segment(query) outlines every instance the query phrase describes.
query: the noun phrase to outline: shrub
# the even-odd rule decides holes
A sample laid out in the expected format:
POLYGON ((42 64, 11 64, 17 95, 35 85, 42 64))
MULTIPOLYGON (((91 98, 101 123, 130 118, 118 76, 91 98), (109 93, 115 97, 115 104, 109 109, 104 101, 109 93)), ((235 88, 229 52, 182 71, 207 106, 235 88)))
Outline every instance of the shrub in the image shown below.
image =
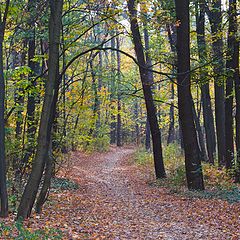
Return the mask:
POLYGON ((153 158, 152 154, 148 152, 143 148, 139 148, 135 153, 134 156, 134 160, 137 164, 142 165, 144 165, 149 164, 153 162, 153 158))

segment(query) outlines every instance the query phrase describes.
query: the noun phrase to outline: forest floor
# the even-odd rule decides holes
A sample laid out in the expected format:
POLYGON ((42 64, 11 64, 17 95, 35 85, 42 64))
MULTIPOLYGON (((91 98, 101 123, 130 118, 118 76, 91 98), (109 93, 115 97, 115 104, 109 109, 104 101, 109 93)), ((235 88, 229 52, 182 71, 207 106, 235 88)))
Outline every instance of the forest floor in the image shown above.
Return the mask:
POLYGON ((77 183, 80 188, 73 190, 61 190, 51 193, 50 198, 46 205, 41 215, 35 215, 25 223, 29 228, 36 229, 40 226, 61 229, 63 233, 63 239, 91 239, 130 240, 135 239, 139 240, 152 239, 183 240, 187 239, 191 240, 198 239, 224 240, 229 239, 235 240, 240 239, 240 203, 231 204, 222 200, 190 198, 171 193, 169 189, 160 187, 154 184, 154 176, 152 171, 149 167, 137 165, 133 160, 134 148, 128 147, 119 148, 111 147, 109 152, 105 153, 84 154, 80 152, 73 152, 69 159, 68 165, 60 171, 58 177, 67 178, 77 183))

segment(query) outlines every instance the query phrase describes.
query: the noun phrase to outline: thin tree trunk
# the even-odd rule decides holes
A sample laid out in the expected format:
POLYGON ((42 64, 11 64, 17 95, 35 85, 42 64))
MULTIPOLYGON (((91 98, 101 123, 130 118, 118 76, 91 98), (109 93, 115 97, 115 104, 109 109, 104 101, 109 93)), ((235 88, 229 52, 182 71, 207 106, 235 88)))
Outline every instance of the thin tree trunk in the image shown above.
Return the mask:
POLYGON ((172 101, 171 103, 169 115, 170 122, 169 127, 168 133, 167 144, 168 145, 174 142, 175 138, 175 124, 174 107, 174 102, 173 104, 174 98, 174 85, 175 84, 171 83, 171 101, 172 101))
MULTIPOLYGON (((233 43, 232 49, 233 47, 232 64, 232 68, 234 71, 234 79, 235 87, 236 107, 236 113, 235 117, 236 127, 236 156, 235 177, 235 181, 239 183, 240 181, 240 86, 239 65, 239 38, 237 38, 237 26, 238 28, 237 21, 237 1, 235 0, 229 0, 229 5, 231 6, 230 13, 231 15, 232 13, 231 26, 232 24, 231 30, 233 34, 233 38, 232 39, 233 43)), ((230 25, 230 20, 229 23, 230 25)))
POLYGON ((199 152, 199 147, 198 145, 196 131, 194 123, 192 107, 191 89, 190 88, 191 84, 190 79, 190 37, 189 14, 189 0, 185 0, 181 1, 175 0, 177 21, 180 23, 177 30, 177 42, 178 64, 178 76, 177 80, 178 84, 178 102, 179 114, 181 125, 183 137, 185 156, 185 163, 187 180, 188 188, 191 190, 203 190, 204 188, 203 178, 201 164, 201 158, 199 152))
POLYGON ((135 124, 135 133, 137 147, 140 143, 140 129, 138 121, 139 115, 139 104, 136 100, 136 103, 134 104, 134 108, 135 124))
POLYGON ((153 146, 153 151, 155 168, 156 178, 162 178, 166 177, 166 175, 163 161, 162 150, 161 135, 156 114, 156 109, 154 105, 153 97, 151 88, 151 84, 149 81, 148 72, 147 67, 148 68, 145 58, 140 34, 139 29, 137 18, 137 14, 136 5, 134 0, 128 0, 128 8, 130 15, 130 21, 132 34, 135 51, 139 65, 139 69, 143 90, 147 110, 147 114, 149 121, 151 131, 153 146))
POLYGON ((42 212, 42 208, 47 198, 48 192, 50 188, 51 183, 51 179, 53 175, 53 169, 54 171, 53 163, 52 146, 51 142, 50 140, 50 145, 48 155, 46 160, 45 169, 45 173, 44 177, 43 186, 42 187, 36 203, 36 207, 35 208, 37 213, 41 213, 42 212))
MULTIPOLYGON (((174 83, 171 83, 171 104, 169 113, 169 117, 170 121, 168 133, 167 144, 168 145, 173 142, 174 142, 175 138, 175 124, 174 105, 174 83)), ((174 58, 176 58, 177 51, 176 48, 176 39, 177 41, 176 27, 174 26, 167 25, 167 29, 168 37, 171 49, 174 55, 174 58)), ((174 65, 172 69, 173 74, 176 74, 176 59, 174 59, 174 65)))
MULTIPOLYGON (((121 52, 117 51, 117 106, 118 110, 117 115, 117 121, 116 136, 116 140, 117 146, 122 146, 122 127, 121 112, 122 108, 121 103, 121 94, 120 90, 121 82, 121 58, 120 53, 121 52)), ((117 47, 118 51, 120 48, 120 42, 119 35, 116 39, 117 47)))
POLYGON ((193 116, 196 130, 197 134, 198 141, 200 149, 201 160, 206 162, 207 160, 207 155, 204 141, 204 137, 200 123, 200 119, 198 117, 197 113, 193 99, 192 100, 193 116))
MULTIPOLYGON (((31 157, 34 152, 34 143, 36 131, 35 109, 36 107, 36 94, 34 93, 28 93, 27 110, 27 114, 26 118, 27 124, 27 146, 25 156, 24 156, 22 161, 25 166, 28 162, 29 158, 31 157)), ((29 24, 28 25, 30 33, 30 36, 28 40, 28 65, 31 70, 31 72, 29 75, 29 81, 33 89, 36 85, 36 81, 34 81, 34 79, 37 74, 37 64, 33 61, 35 54, 36 49, 35 36, 35 24, 33 20, 36 16, 36 1, 34 0, 29 0, 28 5, 28 12, 29 12, 31 16, 29 20, 29 24)))
MULTIPOLYGON (((115 80, 116 82, 116 66, 115 61, 116 63, 115 51, 112 50, 111 53, 111 89, 110 99, 111 103, 111 123, 110 142, 111 144, 115 144, 116 142, 116 118, 114 112, 113 114, 114 108, 114 107, 116 87, 115 80)), ((113 37, 111 40, 111 48, 113 48, 114 50, 116 43, 115 45, 115 40, 113 37)))
POLYGON ((235 52, 236 48, 237 21, 236 18, 236 0, 229 0, 229 18, 228 41, 228 47, 226 65, 227 78, 226 81, 226 89, 225 112, 225 131, 226 145, 225 160, 227 169, 232 169, 234 162, 234 145, 233 112, 233 95, 234 83, 234 79, 237 78, 236 72, 239 67, 237 64, 238 60, 236 58, 237 53, 235 52))
MULTIPOLYGON (((216 142, 214 126, 214 120, 211 101, 209 86, 209 83, 207 79, 207 70, 201 67, 200 72, 200 79, 205 82, 204 83, 200 83, 201 85, 201 96, 203 107, 203 116, 206 139, 206 143, 208 156, 208 161, 212 164, 214 164, 214 158, 216 146, 216 142)), ((197 34, 198 52, 199 58, 202 65, 204 64, 207 58, 207 53, 205 35, 205 13, 204 0, 199 0, 196 4, 196 10, 197 34)))
POLYGON ((215 0, 212 7, 213 11, 207 11, 211 26, 212 35, 212 39, 213 57, 215 61, 213 65, 214 77, 215 104, 215 116, 216 126, 217 140, 218 158, 218 162, 219 166, 225 165, 225 108, 224 85, 224 79, 223 75, 224 71, 223 48, 224 44, 223 45, 222 32, 222 14, 221 7, 222 5, 221 0, 215 0))
POLYGON ((3 15, 4 16, 0 15, 0 193, 1 203, 0 216, 3 217, 7 217, 8 215, 8 198, 6 180, 6 168, 5 149, 5 123, 4 119, 5 109, 5 82, 3 68, 3 45, 5 28, 6 24, 6 20, 8 12, 10 0, 6 0, 5 6, 5 10, 3 15))
MULTIPOLYGON (((144 36, 145 50, 145 55, 147 67, 152 70, 152 61, 149 52, 150 50, 149 35, 147 27, 147 20, 148 22, 147 16, 144 16, 143 26, 144 26, 143 32, 144 36)), ((148 117, 147 116, 146 127, 146 132, 145 147, 148 152, 152 151, 151 150, 151 134, 150 125, 148 117)), ((152 86, 150 87, 153 87, 154 80, 153 73, 152 71, 148 71, 148 80, 152 86)))

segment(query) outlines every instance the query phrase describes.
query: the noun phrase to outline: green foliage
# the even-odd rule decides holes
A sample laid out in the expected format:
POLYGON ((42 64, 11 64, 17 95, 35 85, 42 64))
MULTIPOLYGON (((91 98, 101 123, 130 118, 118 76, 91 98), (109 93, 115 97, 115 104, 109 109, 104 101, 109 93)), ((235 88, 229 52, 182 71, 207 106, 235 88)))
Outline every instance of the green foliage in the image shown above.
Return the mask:
POLYGON ((46 228, 37 230, 33 230, 24 226, 22 221, 17 221, 10 226, 3 223, 0 223, 0 237, 3 237, 3 239, 7 239, 24 240, 37 240, 41 239, 43 240, 54 239, 62 239, 61 235, 62 235, 60 230, 52 228, 46 228))
POLYGON ((51 183, 51 187, 56 190, 75 190, 79 188, 79 185, 76 183, 64 178, 53 178, 51 183))
MULTIPOLYGON (((156 185, 163 187, 167 187, 171 192, 182 195, 194 198, 220 199, 233 203, 240 201, 240 191, 238 185, 235 184, 232 177, 234 173, 227 171, 224 168, 220 169, 216 166, 211 165, 207 163, 202 163, 204 177, 206 188, 206 190, 202 192, 190 191, 186 190, 186 175, 184 161, 184 157, 178 145, 176 144, 171 144, 164 147, 164 157, 165 165, 167 173, 167 178, 163 179, 157 180, 156 185)), ((143 157, 139 157, 139 156, 143 156, 138 154, 138 158, 139 159, 146 159, 143 157)), ((144 160, 141 161, 146 163, 146 161, 144 160)))
POLYGON ((231 189, 218 189, 210 191, 211 190, 207 190, 203 192, 195 191, 189 191, 185 192, 185 195, 192 198, 196 198, 215 199, 219 199, 227 201, 230 203, 236 203, 240 202, 240 192, 239 188, 235 186, 231 189))
POLYGON ((89 152, 98 151, 98 152, 102 152, 107 151, 109 147, 110 139, 109 135, 105 134, 110 131, 109 130, 108 126, 104 125, 101 125, 98 130, 94 130, 96 131, 96 135, 91 136, 87 135, 83 135, 79 136, 78 140, 78 144, 82 150, 89 152))
POLYGON ((151 153, 147 152, 144 148, 140 148, 135 152, 134 156, 134 160, 137 164, 142 165, 144 165, 149 164, 153 162, 153 158, 151 153))
POLYGON ((171 144, 168 144, 170 145, 164 147, 163 151, 165 162, 166 169, 170 184, 173 186, 181 186, 185 185, 186 181, 186 175, 184 163, 184 158, 183 156, 179 145, 175 143, 171 144))

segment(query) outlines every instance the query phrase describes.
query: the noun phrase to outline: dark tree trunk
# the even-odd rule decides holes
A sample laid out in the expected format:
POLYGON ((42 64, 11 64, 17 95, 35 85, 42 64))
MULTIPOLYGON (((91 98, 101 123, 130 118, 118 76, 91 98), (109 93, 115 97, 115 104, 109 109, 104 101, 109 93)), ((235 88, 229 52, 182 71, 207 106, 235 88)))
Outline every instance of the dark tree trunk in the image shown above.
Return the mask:
MULTIPOLYGON (((121 83, 121 62, 120 53, 121 52, 117 51, 117 109, 118 107, 117 116, 117 121, 116 136, 116 140, 117 146, 122 146, 122 127, 121 112, 122 108, 121 101, 121 93, 120 89, 121 83)), ((119 35, 116 39, 117 47, 118 51, 120 48, 120 42, 119 35)))
MULTIPOLYGON (((150 50, 149 35, 147 27, 147 22, 148 20, 146 15, 143 22, 144 28, 143 30, 144 36, 145 49, 146 63, 148 68, 152 70, 152 61, 150 55, 150 50)), ((151 150, 151 133, 149 120, 147 117, 146 126, 146 132, 145 147, 148 152, 152 151, 151 150)), ((152 86, 151 87, 153 88, 154 79, 152 71, 148 71, 148 80, 152 86)))
POLYGON ((52 148, 51 139, 50 141, 50 145, 48 155, 46 160, 45 169, 45 173, 44 177, 43 186, 42 187, 36 203, 36 208, 35 208, 37 213, 41 213, 42 212, 42 208, 44 204, 47 199, 48 192, 50 188, 51 183, 51 179, 53 175, 53 171, 54 167, 53 166, 53 161, 52 148))
POLYGON ((6 24, 6 20, 8 12, 9 6, 9 0, 6 0, 5 6, 5 10, 3 16, 0 15, 0 193, 1 203, 0 216, 3 217, 7 217, 8 215, 8 198, 6 180, 6 169, 5 150, 5 123, 4 119, 5 109, 5 82, 3 68, 3 45, 5 28, 6 24))
MULTIPOLYGON (((28 5, 28 12, 30 13, 31 17, 28 24, 30 34, 28 35, 30 36, 28 40, 28 65, 31 70, 31 72, 29 75, 29 81, 33 89, 36 85, 36 81, 34 81, 34 79, 37 74, 37 65, 33 60, 35 56, 36 47, 35 38, 35 23, 33 19, 36 17, 36 1, 34 0, 29 0, 28 5)), ((36 99, 36 95, 33 90, 32 92, 28 93, 27 110, 27 114, 26 118, 27 124, 27 146, 25 155, 22 161, 25 166, 28 162, 29 158, 31 157, 34 152, 34 142, 36 131, 35 111, 36 99)))
MULTIPOLYGON (((212 164, 214 164, 214 158, 216 146, 216 142, 214 126, 214 119, 213 114, 210 94, 209 87, 209 83, 207 77, 207 71, 204 67, 200 69, 200 79, 204 82, 199 83, 201 84, 201 96, 203 107, 203 116, 206 139, 206 143, 208 156, 208 161, 212 164)), ((207 57, 207 53, 205 35, 205 9, 204 5, 205 1, 203 0, 199 0, 196 4, 196 11, 197 33, 198 53, 200 62, 203 66, 206 61, 207 57)))
POLYGON ((200 123, 200 120, 197 114, 197 113, 194 102, 192 99, 193 116, 196 130, 197 134, 198 141, 200 149, 200 154, 202 162, 203 161, 207 161, 207 155, 204 141, 204 137, 200 123))
MULTIPOLYGON (((66 154, 68 152, 66 140, 67 134, 67 122, 66 105, 66 79, 67 77, 65 71, 64 74, 62 76, 62 92, 63 110, 63 123, 64 121, 63 128, 63 133, 62 131, 63 137, 63 142, 61 148, 61 152, 66 154)), ((62 69, 64 70, 66 66, 66 55, 65 46, 64 33, 64 29, 62 25, 62 32, 61 30, 62 40, 62 52, 63 50, 62 57, 62 69)))
MULTIPOLYGON (((50 188, 51 183, 51 179, 53 175, 54 166, 53 156, 52 151, 53 153, 52 138, 50 135, 49 146, 49 147, 45 163, 45 173, 43 183, 43 185, 39 194, 36 204, 36 212, 41 214, 42 208, 47 198, 47 195, 50 188)), ((53 123, 56 118, 57 108, 57 104, 59 92, 60 79, 59 78, 56 82, 56 84, 53 98, 51 111, 50 122, 52 122, 53 123)))
POLYGON ((174 142, 175 140, 175 124, 174 107, 174 102, 173 104, 174 98, 174 85, 175 84, 171 83, 171 100, 172 100, 170 108, 169 117, 170 121, 168 133, 167 144, 168 145, 174 142))
POLYGON ((223 49, 222 28, 222 19, 221 4, 221 0, 217 0, 213 2, 212 11, 207 11, 211 26, 212 36, 212 43, 214 63, 213 65, 214 77, 215 102, 215 116, 216 126, 217 140, 218 158, 218 162, 219 166, 225 165, 225 108, 224 85, 224 76, 223 78, 224 70, 223 49))
POLYGON ((136 103, 134 104, 134 108, 135 124, 135 132, 136 144, 139 145, 140 143, 140 129, 138 120, 139 116, 139 104, 136 100, 136 103))
MULTIPOLYGON (((115 51, 112 50, 111 53, 111 89, 111 93, 110 98, 112 111, 114 110, 114 106, 113 104, 115 100, 116 84, 115 85, 116 77, 116 63, 115 65, 116 60, 115 51)), ((116 142, 116 119, 115 114, 111 112, 111 123, 110 142, 111 144, 115 144, 116 142)), ((111 48, 113 48, 114 50, 116 43, 115 45, 115 40, 113 37, 111 40, 111 48)))
MULTIPOLYGON (((174 142, 175 138, 175 124, 174 105, 174 83, 171 83, 171 104, 169 114, 170 123, 169 126, 167 142, 168 145, 173 142, 174 142)), ((176 28, 175 26, 167 25, 167 29, 168 37, 172 53, 174 54, 174 65, 172 70, 174 75, 175 73, 176 75, 176 53, 177 55, 176 46, 176 38, 177 40, 176 28)))
POLYGON ((51 10, 49 22, 49 57, 48 80, 46 84, 45 93, 42 112, 39 131, 37 150, 35 158, 33 164, 32 170, 29 178, 19 205, 17 218, 23 217, 24 219, 30 216, 36 197, 42 176, 46 158, 48 154, 50 142, 51 133, 52 125, 52 111, 54 96, 54 91, 56 90, 57 82, 59 85, 59 49, 61 26, 61 22, 63 2, 62 0, 50 0, 50 10, 51 10))
POLYGON ((162 150, 161 136, 160 132, 157 118, 156 113, 156 109, 154 105, 153 97, 152 93, 151 84, 149 81, 148 72, 147 68, 148 68, 147 64, 145 60, 144 52, 140 34, 139 29, 137 18, 137 12, 134 0, 128 0, 128 8, 130 15, 130 21, 133 40, 135 51, 139 65, 139 68, 141 80, 142 83, 144 96, 147 110, 147 114, 150 126, 152 138, 155 169, 156 177, 158 178, 162 178, 166 177, 166 175, 163 161, 162 150))
POLYGON ((176 7, 176 11, 177 21, 180 23, 177 30, 177 42, 178 64, 178 76, 177 80, 178 84, 178 100, 179 114, 183 136, 185 156, 185 163, 187 179, 188 188, 191 190, 203 190, 204 188, 203 178, 201 164, 201 158, 199 152, 199 147, 198 145, 196 131, 194 123, 192 107, 192 102, 190 86, 190 37, 189 14, 189 0, 185 0, 181 1, 175 0, 176 7))
POLYGON ((233 74, 235 86, 236 108, 235 122, 236 122, 236 153, 237 159, 236 157, 235 176, 235 181, 239 183, 240 181, 240 86, 239 65, 239 39, 237 36, 237 2, 236 0, 229 0, 229 14, 231 14, 231 20, 229 20, 229 33, 232 32, 232 39, 231 37, 232 45, 232 61, 230 65, 230 66, 233 70, 233 74))
MULTIPOLYGON (((16 139, 20 140, 22 136, 23 128, 23 115, 24 99, 23 88, 21 87, 17 89, 16 90, 15 99, 15 103, 18 109, 16 113, 16 130, 15 128, 16 139)), ((23 49, 21 53, 18 53, 16 66, 20 67, 21 66, 25 66, 26 64, 26 52, 27 42, 25 38, 23 41, 23 49)))
POLYGON ((150 124, 147 116, 145 130, 145 136, 146 134, 145 139, 145 148, 147 152, 150 152, 151 150, 151 133, 150 124))
POLYGON ((226 145, 225 160, 227 169, 231 169, 234 163, 234 146, 233 113, 233 95, 234 83, 234 79, 237 78, 236 72, 239 67, 237 64, 238 60, 236 58, 238 54, 234 51, 238 50, 236 48, 237 20, 236 19, 236 0, 229 0, 229 20, 228 39, 227 43, 228 47, 226 65, 227 78, 226 81, 226 89, 225 112, 225 131, 226 145))
POLYGON ((236 66, 235 75, 235 87, 236 105, 236 114, 235 118, 236 124, 236 149, 237 155, 236 162, 236 166, 235 181, 239 183, 240 181, 240 85, 239 66, 239 41, 236 41, 235 48, 235 58, 234 56, 236 66))

